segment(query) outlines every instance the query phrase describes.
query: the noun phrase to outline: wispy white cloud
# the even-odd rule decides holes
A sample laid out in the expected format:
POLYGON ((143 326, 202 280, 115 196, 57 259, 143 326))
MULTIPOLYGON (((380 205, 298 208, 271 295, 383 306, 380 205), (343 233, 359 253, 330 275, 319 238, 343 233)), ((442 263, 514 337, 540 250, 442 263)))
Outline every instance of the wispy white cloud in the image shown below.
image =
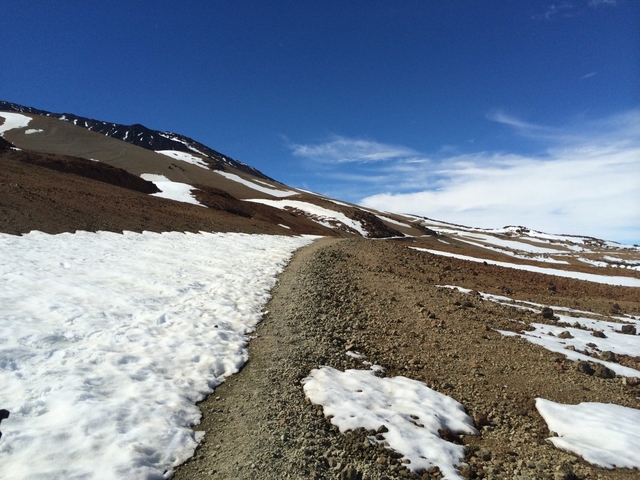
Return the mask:
MULTIPOLYGON (((329 169, 325 164, 320 175, 327 180, 331 195, 344 199, 352 194, 361 195, 361 204, 381 210, 410 213, 478 227, 499 227, 511 224, 518 224, 549 232, 586 235, 632 243, 640 243, 640 110, 633 110, 598 121, 581 122, 559 128, 530 123, 503 112, 495 112, 487 117, 502 124, 516 134, 535 138, 545 145, 538 155, 526 155, 516 152, 494 152, 486 151, 458 154, 449 149, 430 156, 419 154, 407 147, 380 148, 386 144, 368 141, 368 149, 386 152, 384 162, 362 164, 353 170, 354 164, 336 163, 329 169)), ((340 137, 340 144, 349 145, 358 141, 340 137)), ((317 146, 333 144, 335 140, 317 146)))
POLYGON ((598 74, 594 71, 586 74, 581 77, 581 79, 587 79, 592 77, 598 74))
POLYGON ((527 122, 517 118, 502 111, 498 110, 492 112, 487 115, 487 118, 492 121, 514 127, 520 130, 535 131, 540 131, 551 130, 547 127, 527 122))
POLYGON ((565 1, 555 2, 544 5, 540 1, 540 7, 545 9, 531 15, 532 20, 553 21, 560 19, 567 18, 579 17, 585 14, 589 8, 597 8, 603 6, 616 7, 619 0, 578 0, 576 1, 565 1))
POLYGON ((617 0, 590 0, 589 2, 589 6, 594 7, 602 6, 603 5, 612 6, 616 6, 617 4, 617 0))
POLYGON ((405 147, 395 145, 379 143, 374 141, 361 139, 354 139, 338 136, 334 136, 329 142, 313 144, 291 144, 287 145, 295 156, 308 158, 316 161, 323 162, 341 163, 352 162, 377 162, 417 156, 418 154, 415 150, 405 147))
POLYGON ((550 21, 557 17, 569 17, 574 16, 574 11, 573 13, 574 5, 568 1, 564 1, 559 3, 554 3, 546 6, 546 8, 544 12, 532 15, 532 18, 536 20, 543 20, 550 21))
POLYGON ((363 205, 382 210, 411 213, 473 226, 496 227, 512 224, 519 224, 550 232, 589 235, 624 241, 637 241, 640 237, 640 173, 640 144, 633 147, 617 146, 603 147, 585 145, 581 147, 551 150, 548 157, 538 158, 525 156, 480 154, 466 156, 464 163, 455 159, 446 159, 441 170, 437 171, 440 180, 417 191, 406 193, 389 192, 370 196, 361 200, 363 205))

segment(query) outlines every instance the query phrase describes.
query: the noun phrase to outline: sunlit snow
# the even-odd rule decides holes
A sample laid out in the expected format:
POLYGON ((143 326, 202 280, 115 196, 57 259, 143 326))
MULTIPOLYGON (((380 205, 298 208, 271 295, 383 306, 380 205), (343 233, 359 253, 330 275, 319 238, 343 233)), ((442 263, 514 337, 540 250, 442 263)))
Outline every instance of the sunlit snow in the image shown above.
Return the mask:
POLYGON ((597 283, 635 287, 640 287, 640 278, 617 276, 612 276, 592 274, 572 271, 547 268, 529 265, 516 264, 474 257, 437 250, 415 247, 408 247, 419 251, 423 251, 437 255, 466 260, 474 262, 483 263, 509 268, 524 270, 532 272, 594 282, 597 283))
POLYGON ((558 436, 547 439, 558 448, 579 455, 592 464, 607 468, 640 468, 640 410, 611 404, 587 402, 576 405, 565 405, 540 398, 535 400, 537 409, 546 422, 550 430, 558 434, 558 436))
POLYGON ((278 275, 294 250, 310 242, 312 238, 235 234, 132 233, 120 234, 101 232, 52 235, 35 232, 22 236, 0 235, 0 408, 10 410, 10 417, 2 422, 0 445, 1 477, 9 479, 82 479, 168 478, 171 468, 191 456, 200 438, 189 427, 201 419, 195 403, 211 392, 227 376, 237 372, 247 359, 247 335, 261 319, 261 310, 278 275))
POLYGON ((154 196, 197 205, 206 207, 199 202, 198 202, 192 193, 195 188, 188 184, 178 182, 174 182, 162 175, 150 174, 142 174, 141 177, 146 180, 154 183, 160 190, 160 192, 152 194, 154 196))
POLYGON ((255 199, 248 199, 248 201, 265 204, 276 208, 283 209, 290 208, 299 210, 308 214, 309 218, 314 221, 329 228, 336 228, 336 222, 351 228, 359 233, 366 238, 368 234, 359 221, 351 219, 342 213, 332 210, 307 202, 292 200, 277 200, 255 199))
POLYGON ((179 151, 173 150, 160 150, 155 152, 187 163, 189 163, 206 169, 210 169, 208 163, 201 158, 186 152, 179 151))
MULTIPOLYGON (((309 377, 303 380, 305 395, 315 404, 322 405, 325 416, 332 416, 331 422, 343 432, 360 428, 377 430, 383 425, 387 431, 382 434, 389 447, 397 451, 411 462, 405 466, 414 471, 438 465, 445 478, 462 478, 454 466, 461 465, 461 460, 465 455, 464 447, 447 441, 440 437, 438 430, 449 429, 454 433, 478 435, 470 417, 466 414, 462 405, 452 398, 434 391, 421 382, 403 377, 380 378, 371 370, 347 370, 343 372, 329 367, 322 367, 311 372, 309 377)), ((375 437, 370 437, 371 442, 376 443, 375 437)))
POLYGON ((4 136, 4 133, 8 131, 13 129, 26 127, 32 119, 29 117, 21 114, 8 112, 0 112, 0 117, 5 119, 2 125, 0 125, 0 137, 4 136))
MULTIPOLYGON (((599 319, 600 315, 595 313, 558 306, 551 306, 557 319, 557 325, 551 325, 540 323, 528 323, 534 330, 519 333, 503 330, 496 330, 504 336, 518 336, 530 342, 541 346, 548 350, 565 355, 568 359, 576 361, 585 361, 601 364, 613 371, 618 375, 629 377, 640 377, 640 371, 612 361, 608 361, 598 358, 598 354, 607 351, 617 354, 633 356, 640 356, 640 335, 620 334, 622 325, 633 325, 640 332, 640 321, 630 318, 615 317, 625 323, 620 323, 599 319), (604 332, 604 337, 591 335, 593 331, 604 332), (562 331, 571 334, 568 338, 560 338, 562 331), (588 315, 595 318, 580 317, 576 314, 588 315), (572 315, 558 314, 562 311, 574 314, 572 315), (577 323, 581 328, 574 327, 577 323)), ((537 313, 542 313, 536 307, 543 308, 543 305, 531 302, 515 300, 506 297, 479 292, 479 298, 506 306, 524 309, 537 313)), ((446 285, 439 287, 455 289, 468 294, 471 290, 455 286, 446 285)))
POLYGON ((245 179, 237 175, 227 172, 215 171, 219 174, 230 180, 234 181, 250 188, 254 190, 259 191, 278 198, 286 197, 298 194, 298 192, 291 190, 280 190, 259 185, 251 181, 245 179))

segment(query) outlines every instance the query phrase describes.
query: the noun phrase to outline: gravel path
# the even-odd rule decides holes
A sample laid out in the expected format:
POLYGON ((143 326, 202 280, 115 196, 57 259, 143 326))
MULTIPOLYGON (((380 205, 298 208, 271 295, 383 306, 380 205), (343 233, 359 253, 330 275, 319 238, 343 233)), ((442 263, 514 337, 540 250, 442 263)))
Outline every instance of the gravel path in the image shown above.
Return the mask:
MULTIPOLYGON (((605 379, 581 373, 572 362, 518 338, 504 337, 493 330, 521 328, 508 320, 545 321, 538 315, 484 301, 474 296, 435 286, 446 283, 503 295, 506 288, 514 298, 608 313, 614 301, 622 311, 637 314, 640 304, 638 289, 597 285, 438 257, 409 249, 404 242, 324 239, 298 252, 279 280, 266 314, 249 346, 250 360, 241 373, 232 377, 202 404, 203 422, 194 429, 206 431, 205 439, 192 459, 177 469, 176 479, 233 479, 337 478, 341 479, 440 478, 439 472, 433 470, 420 476, 410 474, 393 452, 369 445, 362 430, 343 435, 325 419, 320 408, 305 400, 300 381, 314 368, 325 364, 339 369, 364 368, 362 361, 345 355, 349 348, 363 353, 366 359, 387 368, 387 376, 402 375, 425 382, 431 387, 462 402, 482 432, 480 436, 451 437, 467 446, 469 466, 463 469, 464 478, 511 479, 638 479, 638 471, 600 469, 558 450, 544 440, 551 435, 533 405, 537 396, 564 403, 587 401, 612 402, 640 409, 640 387, 627 385, 621 378, 605 379)), ((638 358, 626 359, 630 366, 640 367, 638 358)))

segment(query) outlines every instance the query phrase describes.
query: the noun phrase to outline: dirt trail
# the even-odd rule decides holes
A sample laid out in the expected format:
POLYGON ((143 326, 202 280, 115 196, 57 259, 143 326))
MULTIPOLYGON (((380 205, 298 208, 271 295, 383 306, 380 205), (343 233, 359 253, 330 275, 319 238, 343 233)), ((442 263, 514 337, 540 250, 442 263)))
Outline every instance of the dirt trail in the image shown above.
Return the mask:
MULTIPOLYGON (((469 466, 462 472, 466 478, 507 479, 638 479, 639 472, 622 469, 610 471, 591 466, 575 456, 557 450, 544 439, 551 435, 534 406, 536 396, 568 404, 584 401, 612 402, 640 409, 640 387, 627 385, 621 378, 598 378, 579 372, 573 362, 520 339, 499 335, 494 329, 516 330, 523 327, 509 319, 530 323, 543 321, 539 315, 490 302, 436 285, 451 284, 503 295, 506 289, 511 297, 608 314, 615 302, 620 311, 638 314, 640 303, 639 289, 606 286, 449 259, 411 250, 402 242, 387 241, 323 239, 297 253, 274 290, 268 311, 249 347, 250 362, 203 403, 203 423, 194 429, 207 431, 205 440, 192 459, 176 471, 176 479, 229 479, 338 478, 344 479, 439 478, 438 471, 414 476, 390 451, 369 445, 364 430, 342 435, 325 419, 320 408, 306 402, 300 382, 314 368, 325 364, 339 369, 367 367, 344 352, 350 348, 363 353, 366 359, 387 369, 387 376, 403 375, 423 382, 463 403, 481 431, 480 437, 466 436, 457 439, 467 446, 469 466)), ((640 367, 640 358, 627 359, 630 366, 640 367)))

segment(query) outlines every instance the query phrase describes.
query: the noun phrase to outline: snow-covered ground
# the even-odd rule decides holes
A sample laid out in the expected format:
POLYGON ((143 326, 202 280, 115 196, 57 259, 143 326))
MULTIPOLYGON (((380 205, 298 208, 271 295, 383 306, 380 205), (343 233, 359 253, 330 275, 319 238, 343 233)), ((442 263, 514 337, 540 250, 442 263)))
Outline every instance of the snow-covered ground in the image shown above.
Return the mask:
POLYGON ((415 247, 408 247, 419 251, 423 251, 437 255, 471 261, 481 263, 485 263, 503 267, 523 270, 538 273, 576 279, 611 285, 617 285, 635 287, 640 287, 640 279, 632 277, 614 276, 601 275, 579 272, 540 267, 531 265, 516 264, 474 257, 437 250, 415 247))
MULTIPOLYGON (((640 468, 640 457, 638 453, 640 446, 640 410, 625 407, 613 404, 591 403, 582 403, 578 405, 564 405, 539 398, 535 400, 537 409, 547 423, 550 430, 559 435, 547 439, 558 448, 577 454, 589 462, 605 468, 623 467, 630 468, 640 468)), ((640 377, 640 371, 609 361, 591 355, 607 351, 623 355, 640 356, 640 336, 619 333, 623 324, 599 319, 603 315, 552 305, 558 325, 552 325, 533 323, 528 325, 535 327, 535 331, 525 331, 520 334, 498 330, 502 334, 508 336, 519 336, 554 352, 564 354, 568 359, 586 361, 602 364, 621 376, 640 377), (585 314, 595 318, 588 318, 557 314, 556 311, 585 314), (604 337, 591 335, 593 331, 605 332, 604 337), (560 337, 561 332, 568 332, 569 336, 560 337), (582 328, 567 327, 578 323, 582 328)), ((540 313, 535 307, 543 308, 541 304, 512 300, 506 297, 479 292, 481 298, 495 303, 517 307, 540 313)), ((640 323, 637 319, 614 317, 640 330, 640 323)), ((450 285, 439 286, 468 293, 472 290, 450 285)))
POLYGON ((151 195, 182 202, 189 203, 204 207, 195 197, 192 192, 195 188, 188 184, 178 182, 174 182, 162 175, 150 174, 142 174, 141 177, 146 180, 154 183, 161 191, 151 195))
POLYGON ((245 179, 237 175, 227 172, 215 171, 219 174, 230 180, 234 181, 250 188, 254 190, 262 192, 274 197, 281 198, 290 196, 298 194, 298 192, 291 190, 281 190, 264 186, 263 186, 265 182, 261 182, 263 185, 259 185, 251 181, 245 179))
POLYGON ((247 336, 261 319, 261 310, 279 273, 295 249, 309 243, 313 237, 285 237, 237 234, 130 233, 120 234, 101 232, 52 235, 36 232, 21 236, 0 234, 0 408, 10 410, 10 417, 3 421, 0 442, 0 477, 8 479, 82 479, 166 478, 172 467, 191 456, 201 436, 189 429, 201 419, 195 403, 208 394, 227 376, 236 372, 247 359, 247 336))
POLYGON ((201 158, 186 152, 179 151, 173 150, 159 150, 155 152, 181 161, 183 161, 203 168, 208 169, 209 165, 201 158))
MULTIPOLYGON (((609 361, 593 356, 606 351, 621 355, 640 356, 640 335, 620 334, 622 325, 632 325, 640 332, 640 321, 632 318, 615 317, 624 323, 613 322, 601 319, 601 315, 595 313, 556 306, 551 306, 557 318, 555 326, 541 323, 533 323, 527 324, 535 330, 516 333, 509 331, 497 330, 505 336, 518 336, 543 347, 550 351, 562 354, 572 360, 587 361, 602 364, 620 376, 633 377, 640 377, 640 371, 609 361), (603 332, 605 337, 593 336, 593 331, 603 332), (572 315, 559 314, 560 310, 574 314, 572 315), (565 331, 570 335, 559 336, 565 331), (588 315, 581 317, 577 314, 588 315)), ((531 302, 515 301, 506 297, 479 292, 480 297, 485 300, 500 304, 529 310, 535 313, 541 313, 543 305, 531 302)), ((469 289, 449 285, 445 285, 440 288, 456 289, 464 293, 470 293, 469 289)))
POLYGON ((456 230, 451 230, 441 229, 440 232, 457 235, 460 240, 466 241, 469 239, 483 242, 496 247, 500 247, 503 250, 508 249, 535 254, 553 254, 564 253, 562 250, 554 249, 526 242, 509 239, 500 238, 495 236, 481 233, 476 233, 464 232, 456 230))
POLYGON ((550 430, 560 435, 547 439, 558 448, 580 455, 588 462, 606 468, 622 467, 631 468, 640 468, 640 410, 625 407, 613 404, 593 403, 581 403, 577 405, 565 405, 538 398, 536 402, 536 408, 547 423, 550 430))
POLYGON ((0 112, 0 117, 4 118, 4 123, 0 127, 0 137, 4 136, 5 132, 13 129, 26 127, 31 122, 31 118, 25 115, 20 114, 16 113, 4 112, 0 112))
POLYGON ((364 229, 360 222, 349 218, 342 213, 315 205, 311 203, 294 200, 277 200, 255 199, 251 199, 246 201, 260 203, 281 209, 290 208, 297 209, 307 214, 310 219, 322 225, 332 228, 336 228, 336 223, 344 225, 360 233, 363 237, 367 237, 368 233, 364 229))
POLYGON ((322 367, 312 371, 309 377, 303 380, 305 394, 315 404, 322 405, 325 416, 332 416, 331 422, 343 432, 360 428, 378 431, 382 438, 368 437, 372 443, 385 443, 411 462, 406 466, 413 471, 438 466, 446 478, 462 478, 454 467, 461 464, 461 459, 465 456, 464 447, 445 440, 440 437, 438 430, 448 429, 457 434, 478 434, 470 417, 466 414, 462 405, 452 398, 432 390, 424 383, 403 377, 379 378, 373 370, 347 370, 343 372, 329 367, 322 367))

